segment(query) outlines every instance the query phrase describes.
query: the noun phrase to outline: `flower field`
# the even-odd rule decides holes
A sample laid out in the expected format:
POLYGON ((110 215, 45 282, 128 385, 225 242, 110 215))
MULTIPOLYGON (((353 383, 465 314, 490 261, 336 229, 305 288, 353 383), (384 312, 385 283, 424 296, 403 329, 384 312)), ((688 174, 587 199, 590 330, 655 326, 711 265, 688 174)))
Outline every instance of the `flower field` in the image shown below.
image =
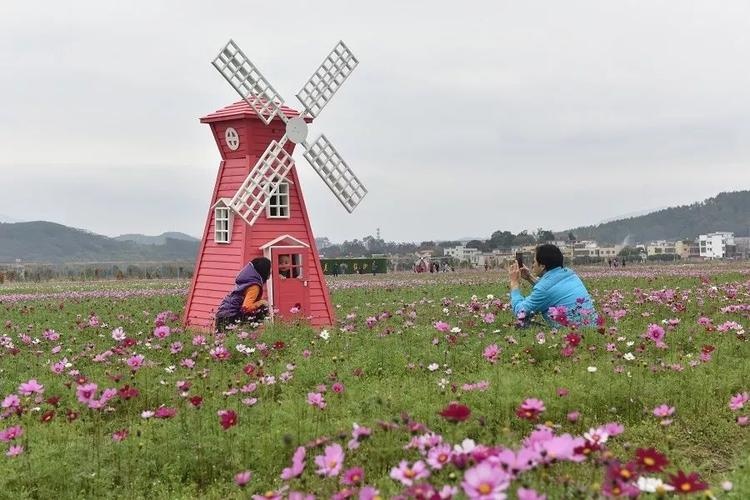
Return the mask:
POLYGON ((750 499, 750 290, 750 267, 701 265, 580 270, 604 322, 588 329, 574 326, 518 328, 509 308, 505 273, 334 277, 329 282, 339 323, 325 330, 309 328, 301 316, 282 324, 240 327, 218 335, 183 331, 179 322, 186 291, 185 281, 0 286, 0 498, 430 498, 539 499, 693 495, 750 499))

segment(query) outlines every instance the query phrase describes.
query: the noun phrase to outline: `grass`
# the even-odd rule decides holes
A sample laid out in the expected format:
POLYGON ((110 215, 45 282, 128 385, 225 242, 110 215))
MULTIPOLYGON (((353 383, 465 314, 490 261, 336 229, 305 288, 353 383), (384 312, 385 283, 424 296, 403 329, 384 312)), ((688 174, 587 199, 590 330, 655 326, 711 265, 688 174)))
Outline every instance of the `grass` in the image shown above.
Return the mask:
MULTIPOLYGON (((362 288, 339 286, 332 296, 340 322, 326 341, 304 324, 271 324, 243 339, 234 332, 199 346, 172 321, 172 334, 162 342, 153 338, 154 318, 160 311, 182 311, 183 295, 118 298, 76 298, 1 304, 1 327, 18 352, 0 347, 0 398, 17 391, 19 384, 35 377, 44 387, 44 397, 60 396, 59 407, 27 398, 24 413, 0 420, 0 430, 18 424, 24 428, 22 455, 12 458, 0 457, 0 495, 15 498, 241 498, 281 487, 280 471, 290 465, 294 449, 324 435, 346 446, 354 422, 373 428, 373 435, 356 450, 347 452, 345 467, 363 466, 368 483, 388 498, 403 489, 388 473, 401 460, 418 461, 419 452, 404 449, 413 435, 403 427, 384 431, 379 423, 421 423, 454 445, 469 437, 479 443, 517 448, 535 425, 514 415, 519 404, 530 396, 544 401, 546 409, 539 420, 576 436, 607 422, 621 422, 626 431, 607 442, 608 452, 626 462, 638 447, 654 447, 669 456, 669 471, 698 472, 718 497, 750 498, 749 428, 736 425, 735 415, 727 406, 731 395, 750 390, 750 346, 735 332, 709 332, 696 322, 702 314, 718 325, 733 320, 747 327, 747 313, 721 313, 721 306, 750 303, 750 290, 745 273, 723 268, 709 270, 710 284, 690 275, 593 277, 586 280, 600 309, 616 289, 622 293, 621 307, 629 311, 618 323, 608 322, 617 331, 587 331, 572 357, 560 355, 566 332, 545 330, 545 344, 536 341, 537 330, 515 330, 511 313, 491 304, 488 293, 505 302, 505 288, 495 276, 455 280, 447 278, 373 282, 362 288), (50 365, 65 356, 73 369, 102 388, 130 385, 141 393, 131 400, 112 399, 109 411, 90 410, 75 399, 76 375, 51 373, 50 365), (666 335, 667 350, 658 349, 640 337, 650 324, 677 317, 681 323, 666 335), (117 346, 110 333, 118 326, 139 343, 99 363, 93 357, 117 346), (447 422, 437 413, 452 400, 469 406, 472 417, 461 423, 447 422), (685 300, 640 302, 636 288, 646 293, 665 288, 688 292, 685 300), (661 426, 651 410, 662 402, 676 408, 673 425, 661 426), (177 408, 172 419, 143 419, 140 412, 164 405, 177 408), (310 407, 306 395, 325 383, 326 409, 310 407), (190 381, 189 396, 201 395, 203 406, 194 409, 176 388, 177 381, 190 381), (223 431, 216 414, 223 408, 237 411, 238 424, 223 431), (229 360, 218 362, 208 352, 215 342, 223 343, 232 353, 229 360), (269 386, 242 370, 248 363, 277 379, 269 386), (144 354, 147 364, 134 374, 123 361, 133 353, 144 354), (481 354, 493 342, 503 349, 497 364, 489 364, 481 354), (238 488, 231 478, 242 469, 254 473, 245 489, 238 488), (710 361, 691 366, 707 343, 715 347, 710 361), (438 319, 462 330, 454 335, 439 332, 432 326, 438 319), (487 391, 464 392, 462 384, 488 381, 487 391), (258 383, 253 394, 223 394, 252 382, 258 383), (42 332, 51 328, 62 334, 58 341, 45 340, 42 332), (123 442, 113 442, 111 433, 125 428, 129 435, 123 442), (235 350, 238 343, 257 349, 247 357, 235 350), (279 340, 285 344, 262 354, 256 343, 272 346, 279 340), (182 341, 183 352, 170 354, 171 342, 182 341), (478 313, 468 310, 474 294, 482 308, 478 313), (491 325, 482 320, 486 310, 497 313, 491 325), (49 423, 40 422, 41 415, 51 409, 55 415, 49 423), (727 494, 718 486, 729 479, 734 489, 727 494), (186 357, 196 361, 192 370, 179 365, 186 357), (580 412, 579 420, 571 423, 566 417, 571 410, 580 412), (335 395, 332 383, 342 382, 346 391, 335 395), (240 402, 249 395, 258 399, 253 407, 240 402), (68 423, 66 410, 80 412, 78 418, 68 423), (88 326, 91 315, 98 317, 99 326, 88 326), (621 358, 625 352, 635 353, 632 362, 621 358), (293 374, 287 383, 279 380, 284 372, 293 374), (368 328, 368 317, 383 317, 368 328), (568 396, 558 397, 558 388, 567 388, 568 396)), ((514 481, 509 491, 526 484, 555 498, 597 496, 604 479, 604 465, 597 457, 581 464, 561 463, 527 472, 514 481)), ((317 477, 312 460, 323 448, 309 447, 305 472, 289 483, 292 490, 306 490, 326 498, 343 488, 338 479, 317 477)), ((435 472, 429 480, 435 485, 460 484, 463 471, 451 468, 435 472)))

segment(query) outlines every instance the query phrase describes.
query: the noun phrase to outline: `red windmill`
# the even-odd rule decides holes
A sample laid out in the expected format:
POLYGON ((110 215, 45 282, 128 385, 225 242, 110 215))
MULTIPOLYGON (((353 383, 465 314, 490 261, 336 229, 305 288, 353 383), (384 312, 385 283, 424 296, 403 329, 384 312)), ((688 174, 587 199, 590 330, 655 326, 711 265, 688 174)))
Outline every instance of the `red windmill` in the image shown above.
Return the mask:
POLYGON ((268 302, 281 316, 298 315, 310 318, 312 325, 329 325, 333 323, 333 312, 292 154, 296 143, 304 148, 304 157, 350 213, 368 192, 326 137, 322 135, 311 144, 307 142, 308 125, 321 111, 359 62, 342 41, 338 43, 297 95, 304 108, 300 113, 284 105, 280 96, 231 39, 212 63, 243 99, 202 118, 200 122, 209 124, 222 157, 184 314, 185 324, 190 327, 209 328, 213 325, 215 311, 224 296, 232 289, 236 275, 249 260, 263 255, 272 261, 272 276, 266 289, 268 302))

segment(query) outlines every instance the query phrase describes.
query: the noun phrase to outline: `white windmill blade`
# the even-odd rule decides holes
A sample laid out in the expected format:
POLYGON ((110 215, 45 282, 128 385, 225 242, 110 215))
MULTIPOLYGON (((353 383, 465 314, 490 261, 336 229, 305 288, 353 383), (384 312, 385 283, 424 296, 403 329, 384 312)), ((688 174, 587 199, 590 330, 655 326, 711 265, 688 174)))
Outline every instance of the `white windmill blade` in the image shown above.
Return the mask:
POLYGON ((339 42, 314 73, 296 96, 304 106, 307 113, 314 118, 318 115, 358 64, 358 60, 343 42, 339 42))
POLYGON ((212 62, 213 65, 257 114, 260 119, 267 125, 277 116, 286 122, 286 117, 280 108, 280 103, 283 103, 283 99, 260 72, 257 68, 244 54, 234 41, 230 40, 212 62))
POLYGON ((280 183, 285 180, 294 163, 293 158, 283 148, 285 141, 280 142, 273 140, 248 175, 242 185, 229 203, 229 207, 251 226, 263 212, 271 197, 277 190, 280 183))
POLYGON ((323 134, 304 152, 304 156, 350 214, 361 201, 367 193, 366 189, 327 138, 323 134))

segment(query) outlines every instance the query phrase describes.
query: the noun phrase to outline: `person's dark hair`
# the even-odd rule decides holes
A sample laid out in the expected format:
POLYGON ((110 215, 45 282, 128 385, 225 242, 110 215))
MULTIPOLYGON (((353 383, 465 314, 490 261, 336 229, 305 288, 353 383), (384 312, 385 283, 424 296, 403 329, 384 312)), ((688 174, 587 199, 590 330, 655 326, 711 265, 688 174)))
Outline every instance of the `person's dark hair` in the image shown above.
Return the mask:
POLYGON ((256 271, 258 272, 262 279, 264 283, 268 280, 271 272, 271 261, 267 258, 263 257, 259 257, 252 260, 251 262, 256 271))
POLYGON ((536 260, 538 264, 545 266, 545 270, 548 271, 555 268, 563 266, 564 259, 561 250, 556 246, 552 244, 543 244, 536 247, 536 260))

